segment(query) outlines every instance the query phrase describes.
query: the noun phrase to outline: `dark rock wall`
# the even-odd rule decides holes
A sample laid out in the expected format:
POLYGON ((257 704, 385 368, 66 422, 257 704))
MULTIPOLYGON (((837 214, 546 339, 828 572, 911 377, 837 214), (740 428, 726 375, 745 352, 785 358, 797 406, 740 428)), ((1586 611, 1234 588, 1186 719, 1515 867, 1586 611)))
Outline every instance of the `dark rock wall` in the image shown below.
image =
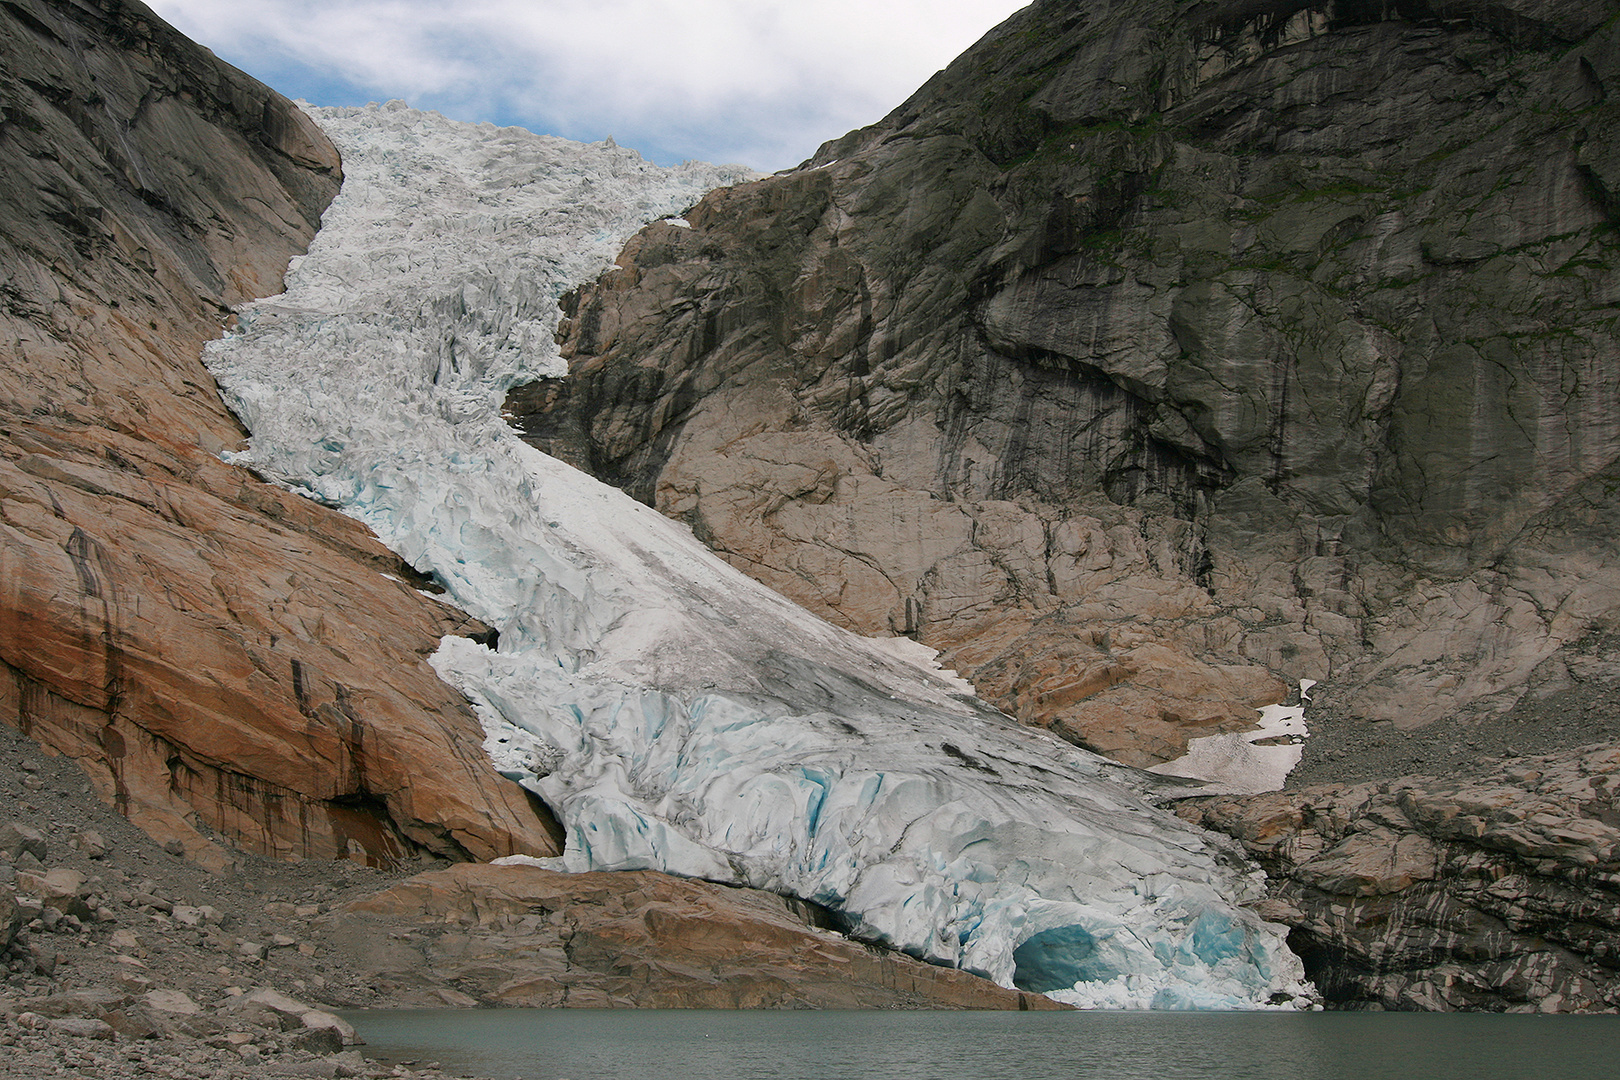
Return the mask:
POLYGON ((1232 833, 1268 871, 1271 884, 1266 914, 1295 928, 1289 939, 1327 999, 1346 1005, 1410 1010, 1613 1011, 1620 1003, 1620 881, 1615 872, 1620 836, 1614 790, 1620 750, 1604 747, 1536 756, 1474 778, 1419 776, 1355 786, 1316 786, 1255 797, 1192 800, 1179 811, 1191 820, 1232 833))
POLYGON ((417 594, 409 570, 353 521, 260 482, 216 457, 243 437, 199 360, 203 343, 221 332, 230 304, 278 291, 288 259, 304 250, 342 178, 336 149, 291 103, 177 34, 138 2, 13 0, 0 6, 0 719, 80 761, 108 799, 155 835, 218 867, 228 856, 198 830, 209 827, 257 852, 389 860, 422 845, 458 857, 555 850, 547 824, 519 789, 492 773, 475 717, 424 661, 443 633, 478 631, 461 614, 417 594))
POLYGON ((800 170, 710 195, 679 225, 654 224, 626 247, 619 270, 573 296, 564 332, 570 379, 514 393, 509 412, 534 440, 685 521, 733 562, 835 621, 862 631, 918 635, 1009 711, 1137 764, 1176 756, 1189 736, 1241 726, 1297 677, 1323 680, 1322 703, 1347 716, 1412 725, 1510 706, 1533 670, 1613 609, 1617 578, 1613 465, 1620 447, 1615 200, 1620 41, 1615 4, 1525 3, 1036 3, 1007 21, 882 122, 826 145, 800 170))

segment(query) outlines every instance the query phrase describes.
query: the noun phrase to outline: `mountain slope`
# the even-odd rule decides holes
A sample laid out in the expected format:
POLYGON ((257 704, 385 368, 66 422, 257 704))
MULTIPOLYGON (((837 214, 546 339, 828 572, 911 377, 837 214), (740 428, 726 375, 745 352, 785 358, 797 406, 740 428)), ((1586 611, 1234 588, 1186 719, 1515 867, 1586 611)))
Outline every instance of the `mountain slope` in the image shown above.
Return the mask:
POLYGON ((410 571, 355 523, 217 460, 244 436, 199 361, 203 342, 219 333, 232 304, 279 289, 286 261, 303 250, 342 178, 336 150, 291 103, 195 46, 136 3, 49 4, 22 0, 0 7, 0 267, 0 428, 0 716, 83 763, 104 795, 154 834, 219 867, 230 857, 197 830, 210 828, 260 853, 391 860, 423 845, 445 854, 489 856, 551 847, 554 824, 488 766, 475 717, 424 661, 443 634, 483 630, 398 580, 410 571))
MULTIPOLYGON (((491 767, 478 719, 425 661, 447 632, 493 638, 493 629, 422 594, 435 588, 354 520, 218 460, 246 436, 199 360, 205 342, 236 321, 228 306, 281 289, 283 268, 303 252, 340 183, 338 152, 303 112, 183 38, 137 3, 19 3, 0 6, 0 538, 0 718, 35 739, 5 741, 22 770, 0 785, 0 821, 23 871, 38 858, 82 884, 72 902, 117 906, 116 920, 56 921, 53 896, 23 900, 37 877, 7 872, 0 884, 0 924, 14 992, 34 995, 70 980, 91 1012, 142 1036, 161 1029, 195 1052, 199 1045, 129 992, 125 904, 218 903, 254 923, 269 896, 304 902, 308 883, 357 878, 318 859, 412 866, 423 852, 459 859, 556 852, 561 830, 539 803, 491 767), (102 797, 166 846, 151 845, 85 804, 79 765, 102 797), (298 863, 279 867, 245 857, 230 845, 298 863), (20 856, 28 822, 46 836, 20 856), (43 898, 45 919, 30 926, 22 913, 43 898), (38 764, 38 748, 76 761, 38 764)), ((432 894, 435 910, 380 920, 336 912, 320 949, 328 1005, 484 1003, 1036 1008, 1054 1003, 837 938, 820 928, 825 915, 771 896, 648 874, 592 880, 484 866, 477 889, 432 894), (521 916, 563 910, 516 946, 509 931, 521 916), (492 903, 504 906, 501 922, 458 933, 492 903), (455 957, 400 941, 463 943, 455 957), (563 954, 567 957, 536 970, 534 953, 563 954)), ((140 931, 143 943, 166 958, 149 972, 164 993, 210 1000, 221 984, 219 939, 167 921, 140 931)), ((240 976, 304 995, 323 983, 289 948, 240 976)), ((121 1053, 87 1035, 98 1061, 121 1053)))
POLYGON ((1620 35, 1616 5, 1532 0, 1387 3, 1130 3, 1036 3, 1007 21, 880 123, 830 143, 800 170, 712 194, 677 226, 656 223, 629 242, 616 270, 565 300, 569 377, 513 390, 507 413, 526 437, 683 521, 735 565, 845 627, 917 637, 1018 718, 1135 765, 1175 759, 1194 737, 1246 727, 1297 678, 1316 678, 1304 772, 1327 787, 1183 810, 1236 836, 1275 873, 1268 914, 1296 927, 1292 939, 1334 998, 1400 1008, 1609 1008, 1617 1000, 1608 958, 1620 940, 1608 751, 1620 738, 1613 626, 1617 602, 1617 213, 1620 35))
POLYGON ((1617 586, 1611 471, 1616 456, 1615 241, 1615 5, 1508 4, 1036 3, 1003 25, 879 124, 832 142, 796 172, 710 196, 682 229, 654 225, 628 246, 620 269, 570 300, 568 383, 515 393, 508 408, 535 440, 686 522, 738 566, 845 627, 917 636, 1010 712, 1137 765, 1177 757, 1189 737, 1242 726, 1299 677, 1321 680, 1318 702, 1343 715, 1416 727, 1461 709, 1491 715, 1518 698, 1530 673, 1612 608, 1617 586))

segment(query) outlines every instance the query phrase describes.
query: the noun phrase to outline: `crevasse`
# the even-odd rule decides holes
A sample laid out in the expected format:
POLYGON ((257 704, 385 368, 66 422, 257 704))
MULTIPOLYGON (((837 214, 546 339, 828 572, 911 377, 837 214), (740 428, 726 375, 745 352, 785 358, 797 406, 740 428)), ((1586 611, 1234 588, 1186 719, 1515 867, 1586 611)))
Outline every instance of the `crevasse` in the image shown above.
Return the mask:
POLYGON ((499 651, 448 637, 433 662, 475 705, 496 767, 542 796, 568 828, 567 870, 645 868, 792 893, 839 911, 853 935, 1078 1003, 1111 1006, 1252 1007, 1305 994, 1300 965, 1275 927, 1241 905, 1258 895, 1257 873, 1213 839, 1150 805, 1132 785, 1138 775, 1014 723, 918 662, 827 625, 715 559, 681 526, 521 443, 498 416, 505 389, 538 374, 561 374, 553 334, 562 292, 608 268, 625 238, 646 221, 683 212, 709 187, 752 179, 740 170, 695 164, 657 169, 629 150, 456 122, 394 104, 310 111, 343 152, 346 180, 308 254, 290 267, 285 294, 243 308, 238 331, 210 347, 206 361, 253 438, 236 460, 360 519, 414 566, 439 578, 457 604, 500 629, 499 651))

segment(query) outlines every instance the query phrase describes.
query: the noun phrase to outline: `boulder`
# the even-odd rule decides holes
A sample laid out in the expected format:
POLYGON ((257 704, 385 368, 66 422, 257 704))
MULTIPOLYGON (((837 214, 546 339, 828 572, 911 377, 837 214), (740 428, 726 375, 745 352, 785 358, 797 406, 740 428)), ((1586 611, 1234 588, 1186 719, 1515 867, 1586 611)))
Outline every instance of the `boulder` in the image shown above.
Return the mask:
POLYGON ((17 902, 15 888, 10 885, 0 885, 0 955, 4 955, 10 948, 18 932, 26 923, 21 909, 17 902))
POLYGON ((59 915, 85 919, 90 917, 90 910, 85 902, 88 894, 85 874, 71 868, 59 867, 41 873, 19 870, 17 876, 17 889, 38 899, 45 909, 56 911, 59 915))
POLYGON ((317 1009, 308 1009, 300 1015, 299 1021, 306 1030, 314 1032, 329 1032, 338 1040, 339 1048, 344 1045, 354 1045, 364 1043, 353 1026, 343 1019, 329 1012, 317 1009))
POLYGON ((147 990, 143 996, 143 1001, 148 1008, 156 1012, 185 1016, 193 1016, 201 1013, 201 1007, 184 992, 176 989, 160 989, 147 990))
POLYGON ((260 986, 235 996, 223 1006, 224 1014, 275 1029, 294 1032, 305 1041, 301 1044, 308 1050, 331 1041, 339 1050, 344 1046, 362 1042, 352 1025, 331 1013, 315 1008, 272 988, 260 986))
POLYGON ((9 822, 0 826, 0 851, 4 851, 9 860, 16 861, 26 852, 42 864, 46 861, 48 850, 47 842, 37 830, 16 822, 9 822))
POLYGON ((84 1017, 61 1017, 49 1021, 49 1028, 54 1031, 77 1038, 88 1038, 109 1041, 115 1040, 117 1033, 113 1027, 101 1019, 84 1017))
POLYGON ((30 1000, 27 1004, 31 1011, 45 1018, 80 1017, 99 1017, 109 1010, 128 1005, 130 998, 125 994, 105 988, 89 988, 54 994, 47 997, 30 1000))

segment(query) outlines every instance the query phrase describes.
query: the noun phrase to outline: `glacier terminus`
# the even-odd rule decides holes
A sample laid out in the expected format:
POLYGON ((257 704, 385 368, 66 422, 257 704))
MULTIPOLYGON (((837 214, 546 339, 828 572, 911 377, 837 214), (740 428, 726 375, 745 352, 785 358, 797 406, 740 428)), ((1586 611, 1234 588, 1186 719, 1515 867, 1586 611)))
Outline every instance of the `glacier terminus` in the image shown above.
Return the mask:
POLYGON ((823 623, 711 555, 685 527, 523 444, 499 416, 507 388, 563 369, 553 337, 561 294, 611 267, 620 245, 647 221, 678 215, 712 187, 751 180, 744 170, 691 164, 664 170, 611 143, 584 145, 514 129, 459 123, 394 104, 309 110, 343 152, 346 180, 308 254, 289 268, 286 293, 242 308, 238 328, 208 350, 207 363, 253 437, 232 460, 360 519, 407 561, 442 582, 454 603, 499 629, 498 648, 447 637, 433 662, 479 711, 496 768, 542 797, 567 829, 566 870, 650 869, 787 893, 832 908, 853 936, 1083 1006, 1244 1009, 1311 999, 1283 930, 1243 906, 1261 895, 1259 873, 1226 843, 1153 806, 1145 777, 1007 719, 931 668, 928 650, 873 643, 823 623))

